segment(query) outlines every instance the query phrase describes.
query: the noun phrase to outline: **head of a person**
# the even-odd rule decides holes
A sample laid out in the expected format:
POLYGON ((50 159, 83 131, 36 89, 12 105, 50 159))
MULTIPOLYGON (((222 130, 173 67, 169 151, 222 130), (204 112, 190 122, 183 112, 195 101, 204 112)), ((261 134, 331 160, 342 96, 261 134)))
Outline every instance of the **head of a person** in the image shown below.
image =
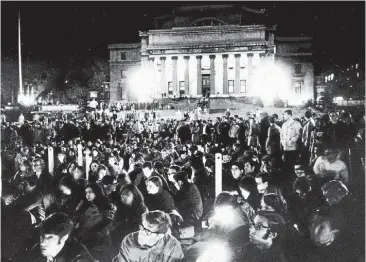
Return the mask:
POLYGON ((339 236, 342 230, 342 227, 345 223, 343 215, 335 209, 327 208, 322 208, 317 210, 311 215, 309 229, 311 239, 315 245, 320 246, 330 246, 339 236))
POLYGON ((37 173, 41 173, 44 170, 45 166, 44 160, 40 158, 37 158, 33 161, 32 166, 33 172, 37 173))
POLYGON ((258 192, 263 195, 268 187, 269 181, 269 174, 262 172, 261 172, 256 175, 255 179, 257 186, 258 192))
POLYGON ((85 177, 85 172, 84 168, 78 165, 74 168, 74 169, 72 173, 72 174, 74 178, 75 179, 77 180, 85 177))
POLYGON ((104 197, 104 194, 103 189, 99 184, 95 183, 89 183, 85 188, 85 195, 88 202, 95 202, 99 200, 104 197))
POLYGON ((176 165, 171 165, 168 170, 168 177, 169 181, 173 182, 174 180, 174 176, 180 171, 180 167, 176 165))
POLYGON ((58 188, 63 194, 68 196, 72 194, 75 189, 76 191, 76 183, 74 179, 70 176, 66 175, 68 176, 65 176, 60 180, 58 188))
POLYGON ((107 167, 104 165, 99 165, 97 172, 98 181, 102 180, 104 176, 109 175, 109 171, 107 167))
POLYGON ((329 114, 330 121, 333 123, 337 123, 339 118, 339 116, 337 112, 335 111, 330 111, 329 114))
POLYGON ((59 163, 65 163, 66 161, 66 155, 64 153, 60 152, 57 154, 57 159, 59 163))
POLYGON ((304 176, 296 178, 293 184, 293 190, 296 195, 300 198, 305 198, 306 196, 312 189, 311 182, 305 177, 304 176))
POLYGON ((32 166, 30 161, 28 160, 26 160, 22 162, 20 166, 20 171, 23 172, 27 172, 31 170, 32 166))
POLYGON ((249 176, 241 178, 239 183, 239 187, 242 197, 246 200, 248 199, 250 195, 258 195, 258 191, 256 182, 254 178, 250 176, 249 176))
POLYGON ((282 202, 281 198, 278 194, 270 193, 268 194, 266 194, 262 197, 260 205, 261 205, 261 210, 272 212, 275 212, 279 214, 283 214, 284 210, 283 202, 282 202))
POLYGON ((249 174, 255 172, 255 171, 257 164, 252 158, 247 158, 243 160, 244 164, 244 172, 245 174, 249 174))
POLYGON ((124 205, 132 207, 136 205, 141 205, 139 204, 144 203, 144 199, 142 194, 138 188, 133 184, 127 184, 123 186, 122 186, 120 190, 120 199, 121 201, 124 205))
POLYGON ((96 173, 98 170, 99 166, 99 162, 95 160, 91 162, 90 166, 90 170, 94 173, 96 173))
POLYGON ((286 121, 292 118, 292 110, 288 109, 290 110, 285 110, 283 116, 284 116, 284 120, 286 121))
POLYGON ((310 119, 312 117, 312 113, 311 110, 307 110, 305 113, 305 115, 304 115, 306 119, 310 119))
POLYGON ((115 176, 107 175, 108 176, 104 176, 100 183, 102 186, 106 195, 108 196, 112 193, 116 191, 117 187, 117 180, 115 176))
POLYGON ((74 226, 72 221, 66 214, 60 213, 53 213, 44 220, 41 225, 40 232, 40 244, 41 254, 45 257, 55 257, 62 249, 69 237, 72 231, 74 226))
POLYGON ((21 149, 21 151, 20 151, 23 156, 27 156, 29 153, 29 148, 27 146, 23 146, 21 149))
POLYGON ((161 188, 162 190, 163 185, 162 180, 158 177, 154 176, 149 178, 146 180, 146 187, 148 194, 152 194, 153 195, 158 193, 161 188))
POLYGON ((283 239, 285 231, 285 222, 284 218, 280 215, 273 212, 259 211, 253 220, 250 229, 249 237, 250 243, 261 247, 265 249, 269 249, 270 248, 277 243, 280 244, 283 239))
POLYGON ((231 169, 231 173, 234 179, 239 180, 242 176, 244 172, 245 169, 243 163, 241 162, 234 162, 233 164, 232 162, 231 169))
POLYGON ((131 180, 128 174, 124 173, 122 173, 118 175, 117 180, 118 185, 122 187, 123 186, 127 184, 130 184, 131 182, 131 180))
POLYGON ((324 184, 321 188, 324 197, 326 201, 329 205, 336 205, 340 203, 349 193, 348 188, 340 181, 336 180, 332 180, 324 184))
POLYGON ((151 175, 153 171, 153 166, 151 162, 149 161, 145 162, 142 166, 142 169, 145 177, 149 178, 151 175))
POLYGON ((237 198, 229 192, 225 192, 225 191, 221 193, 215 198, 214 205, 215 212, 216 211, 228 208, 235 209, 238 205, 237 198))
POLYGON ((295 171, 296 176, 298 177, 302 177, 306 176, 305 167, 302 165, 295 165, 294 169, 295 171))
POLYGON ((177 189, 179 190, 183 187, 189 185, 189 178, 187 173, 182 171, 181 171, 174 175, 174 178, 173 178, 176 183, 177 189))
POLYGON ((337 160, 338 154, 338 150, 334 148, 328 148, 327 150, 326 148, 324 154, 326 159, 329 163, 333 163, 337 160))
POLYGON ((138 243, 143 247, 152 247, 168 233, 169 234, 172 223, 169 215, 164 212, 160 211, 151 211, 143 214, 142 217, 142 222, 140 226, 140 230, 138 236, 138 243))

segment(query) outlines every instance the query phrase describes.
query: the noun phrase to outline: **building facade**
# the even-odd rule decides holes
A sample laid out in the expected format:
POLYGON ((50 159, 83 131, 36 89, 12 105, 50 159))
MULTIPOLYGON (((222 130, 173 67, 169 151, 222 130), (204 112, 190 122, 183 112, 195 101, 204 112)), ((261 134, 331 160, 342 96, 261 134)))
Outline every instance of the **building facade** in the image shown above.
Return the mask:
POLYGON ((313 98, 314 83, 311 56, 311 39, 295 39, 275 38, 276 26, 267 25, 264 20, 265 10, 255 10, 235 5, 217 5, 215 6, 188 6, 175 9, 172 15, 160 17, 155 20, 155 29, 138 33, 142 42, 134 44, 117 44, 109 45, 110 57, 110 97, 112 101, 149 100, 160 98, 197 97, 208 95, 212 97, 247 96, 256 96, 271 99, 276 96, 284 97, 290 93, 299 96, 301 101, 313 98), (253 20, 263 22, 263 24, 255 24, 253 20), (299 63, 302 69, 299 74, 299 63))

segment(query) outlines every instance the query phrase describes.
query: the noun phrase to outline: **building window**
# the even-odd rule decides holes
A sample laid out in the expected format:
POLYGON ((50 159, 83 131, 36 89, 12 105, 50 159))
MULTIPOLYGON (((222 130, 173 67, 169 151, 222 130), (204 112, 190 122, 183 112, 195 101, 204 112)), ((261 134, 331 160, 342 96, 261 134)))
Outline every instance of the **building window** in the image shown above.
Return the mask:
POLYGON ((359 66, 359 64, 356 64, 355 67, 357 70, 359 66))
POLYGON ((334 76, 333 72, 330 76, 330 80, 333 80, 334 76))
POLYGON ((246 93, 247 92, 246 87, 246 80, 240 80, 240 86, 241 90, 240 88, 241 92, 240 90, 241 93, 246 93))
POLYGON ((357 73, 357 78, 359 78, 359 74, 360 75, 358 71, 357 73))
POLYGON ((295 83, 294 87, 294 91, 296 95, 301 95, 301 83, 295 83))
POLYGON ((180 81, 179 84, 179 92, 180 96, 184 95, 185 93, 185 81, 180 81))
POLYGON ((301 74, 302 69, 302 65, 300 64, 295 64, 295 74, 301 74))
POLYGON ((121 55, 121 60, 126 60, 126 52, 122 52, 120 53, 121 55))
POLYGON ((228 80, 228 85, 229 93, 234 93, 234 80, 228 80))
POLYGON ((168 82, 168 93, 169 95, 173 95, 173 82, 168 82))
POLYGON ((123 79, 127 78, 126 71, 127 70, 121 70, 121 78, 123 79))
POLYGON ((328 78, 329 77, 325 76, 325 84, 327 82, 328 78))

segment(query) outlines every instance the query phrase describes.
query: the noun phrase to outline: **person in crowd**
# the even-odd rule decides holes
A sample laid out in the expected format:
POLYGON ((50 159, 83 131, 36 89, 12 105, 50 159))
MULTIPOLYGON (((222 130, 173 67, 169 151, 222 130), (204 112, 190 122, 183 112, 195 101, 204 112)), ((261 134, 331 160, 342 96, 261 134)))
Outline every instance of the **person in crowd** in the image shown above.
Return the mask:
POLYGON ((251 158, 252 157, 248 157, 243 160, 244 165, 244 175, 247 176, 251 176, 255 177, 256 172, 258 167, 258 163, 251 158))
POLYGON ((58 187, 61 193, 60 206, 60 211, 66 214, 70 217, 73 218, 79 206, 85 201, 84 188, 83 186, 79 184, 70 176, 64 176, 60 181, 58 187))
POLYGON ((180 243, 175 237, 170 234, 171 220, 168 214, 161 211, 150 211, 152 212, 147 212, 142 215, 142 222, 140 225, 140 230, 126 236, 122 241, 118 255, 113 260, 113 262, 144 261, 178 262, 183 261, 184 255, 180 243))
POLYGON ((252 217, 259 208, 260 207, 261 197, 260 193, 258 191, 256 182, 254 178, 250 176, 246 177, 242 177, 239 183, 239 188, 245 204, 243 207, 248 217, 252 217))
POLYGON ((78 261, 93 262, 95 260, 88 249, 83 245, 72 237, 72 233, 74 226, 72 221, 66 214, 60 213, 54 213, 45 219, 40 228, 40 242, 31 249, 29 256, 23 259, 19 259, 19 261, 63 261, 67 262, 78 261))
POLYGON ((271 156, 279 158, 281 154, 281 128, 276 124, 275 119, 273 116, 269 118, 270 127, 268 128, 268 132, 266 141, 265 145, 266 153, 271 156))
POLYGON ((151 211, 156 210, 160 210, 165 212, 168 213, 175 209, 174 200, 172 196, 164 189, 163 190, 163 185, 161 179, 158 177, 151 177, 146 180, 146 185, 147 191, 149 195, 146 200, 147 202, 147 206, 151 211))
POLYGON ((183 172, 176 173, 173 178, 174 184, 177 189, 177 193, 175 197, 175 203, 177 207, 180 214, 182 214, 183 220, 184 225, 193 225, 197 226, 200 222, 203 212, 203 208, 202 199, 198 189, 195 184, 189 181, 187 173, 183 172))
POLYGON ((329 148, 325 150, 324 156, 319 157, 315 162, 313 169, 315 174, 321 182, 319 184, 323 184, 326 182, 334 179, 339 180, 346 184, 350 183, 349 182, 349 176, 347 167, 343 161, 337 159, 338 154, 338 150, 333 148, 329 148))
POLYGON ((335 148, 343 149, 348 145, 344 144, 347 142, 347 135, 351 135, 347 132, 348 130, 347 125, 343 122, 339 120, 339 116, 338 112, 333 111, 329 111, 329 116, 330 120, 327 125, 327 131, 329 138, 329 146, 331 146, 335 148))

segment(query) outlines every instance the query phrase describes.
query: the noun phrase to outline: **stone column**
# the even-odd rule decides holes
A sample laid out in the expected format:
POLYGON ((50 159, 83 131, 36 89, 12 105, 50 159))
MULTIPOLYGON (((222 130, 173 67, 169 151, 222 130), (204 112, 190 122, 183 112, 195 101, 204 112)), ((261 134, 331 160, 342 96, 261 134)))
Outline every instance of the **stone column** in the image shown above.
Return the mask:
POLYGON ((251 79, 253 68, 252 60, 254 55, 252 54, 254 53, 249 53, 247 54, 248 62, 248 72, 247 87, 247 91, 248 89, 250 93, 251 85, 251 79))
POLYGON ((178 57, 177 56, 173 56, 172 58, 173 64, 173 75, 172 79, 173 85, 173 96, 179 97, 179 92, 177 91, 178 87, 177 83, 178 79, 177 74, 177 61, 178 57))
POLYGON ((197 95, 202 96, 202 71, 201 73, 202 65, 202 57, 203 56, 200 55, 196 56, 197 62, 197 95))
POLYGON ((264 62, 265 60, 265 53, 261 53, 259 54, 260 60, 260 61, 261 66, 264 62))
POLYGON ((150 57, 149 60, 149 67, 150 73, 152 77, 152 88, 151 93, 153 97, 156 97, 157 96, 156 91, 157 91, 155 77, 155 73, 154 62, 155 58, 154 57, 150 57))
POLYGON ((161 93, 166 93, 166 98, 168 95, 168 93, 166 85, 166 78, 165 67, 165 63, 166 57, 160 57, 161 63, 161 76, 160 87, 161 93))
POLYGON ((184 56, 185 66, 184 78, 185 84, 185 95, 189 96, 189 62, 190 56, 184 56))
POLYGON ((228 63, 227 65, 228 54, 224 54, 222 55, 223 59, 223 93, 224 95, 228 95, 229 91, 228 93, 228 63))
POLYGON ((235 54, 235 89, 234 93, 236 94, 240 94, 240 70, 241 72, 240 60, 241 54, 235 54))
POLYGON ((215 55, 211 55, 209 56, 210 60, 210 95, 216 95, 215 90, 215 59, 216 56, 215 55))

